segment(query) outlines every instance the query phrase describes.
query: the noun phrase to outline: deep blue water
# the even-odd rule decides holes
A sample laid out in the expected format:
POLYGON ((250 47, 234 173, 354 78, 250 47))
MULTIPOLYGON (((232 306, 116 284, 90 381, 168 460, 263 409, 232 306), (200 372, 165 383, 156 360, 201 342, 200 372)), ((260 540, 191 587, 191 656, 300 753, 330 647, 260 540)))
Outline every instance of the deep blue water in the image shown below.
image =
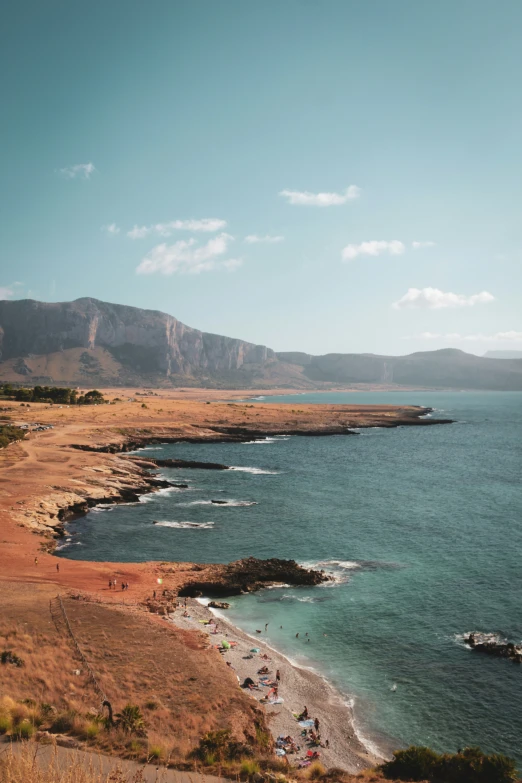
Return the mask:
POLYGON ((459 635, 471 630, 494 631, 520 642, 522 634, 522 395, 517 393, 408 393, 342 393, 273 398, 299 408, 299 403, 407 403, 434 406, 436 416, 455 418, 458 423, 437 427, 364 430, 358 437, 335 436, 330 438, 291 437, 250 444, 174 444, 150 450, 147 454, 217 461, 267 472, 163 470, 165 477, 190 483, 190 489, 148 496, 140 504, 95 511, 69 526, 73 535, 61 554, 71 558, 120 561, 165 560, 223 562, 249 555, 291 557, 303 563, 320 563, 342 580, 333 586, 308 589, 280 588, 234 599, 229 618, 250 632, 268 622, 268 641, 296 660, 317 667, 345 693, 354 695, 358 728, 384 750, 414 742, 449 751, 470 743, 514 756, 522 767, 522 666, 470 652, 459 640, 459 635), (258 505, 217 507, 208 503, 212 498, 254 502, 258 505), (178 525, 189 522, 204 526, 190 529, 178 525), (176 523, 169 526, 152 525, 153 521, 176 523))

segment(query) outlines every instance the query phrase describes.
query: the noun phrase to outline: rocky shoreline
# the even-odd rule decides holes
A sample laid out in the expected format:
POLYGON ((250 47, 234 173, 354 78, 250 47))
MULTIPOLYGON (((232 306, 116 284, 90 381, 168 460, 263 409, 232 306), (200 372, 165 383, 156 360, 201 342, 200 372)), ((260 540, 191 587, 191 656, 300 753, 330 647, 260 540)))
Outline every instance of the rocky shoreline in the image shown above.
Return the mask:
MULTIPOLYGON (((125 466, 125 470, 111 469, 107 471, 115 476, 125 477, 123 481, 92 482, 108 485, 112 491, 83 494, 68 493, 58 500, 54 509, 44 503, 49 519, 38 525, 39 530, 57 540, 65 535, 64 524, 85 514, 97 505, 139 502, 140 496, 168 487, 177 487, 181 485, 153 476, 150 472, 162 467, 171 468, 217 470, 228 470, 230 466, 220 463, 178 459, 162 459, 128 454, 147 446, 176 443, 241 443, 279 435, 321 437, 339 435, 358 435, 348 427, 351 422, 347 421, 341 425, 328 423, 320 428, 274 428, 261 430, 240 426, 211 426, 198 437, 172 436, 162 432, 158 434, 126 435, 120 440, 102 444, 90 443, 68 443, 66 448, 87 452, 119 456, 125 466), (217 437, 207 433, 220 433, 217 437)), ((413 406, 390 418, 380 417, 377 422, 367 423, 353 422, 358 429, 373 427, 394 428, 401 426, 428 426, 453 423, 450 419, 424 418, 434 409, 426 407, 413 406)), ((57 542, 44 544, 45 551, 53 551, 57 542)))
POLYGON ((99 445, 93 444, 70 444, 71 448, 85 451, 114 454, 129 452, 151 445, 182 443, 198 444, 203 443, 219 444, 224 443, 243 443, 249 441, 261 440, 276 436, 325 437, 337 435, 354 436, 359 434, 357 430, 371 428, 376 426, 387 429, 391 429, 403 426, 431 426, 454 423, 454 419, 425 418, 434 411, 431 407, 413 407, 400 413, 402 415, 387 418, 383 416, 369 423, 347 420, 341 424, 327 424, 321 427, 280 427, 257 429, 238 426, 222 426, 214 425, 206 428, 207 431, 218 435, 182 436, 156 435, 149 434, 126 436, 121 440, 99 445))

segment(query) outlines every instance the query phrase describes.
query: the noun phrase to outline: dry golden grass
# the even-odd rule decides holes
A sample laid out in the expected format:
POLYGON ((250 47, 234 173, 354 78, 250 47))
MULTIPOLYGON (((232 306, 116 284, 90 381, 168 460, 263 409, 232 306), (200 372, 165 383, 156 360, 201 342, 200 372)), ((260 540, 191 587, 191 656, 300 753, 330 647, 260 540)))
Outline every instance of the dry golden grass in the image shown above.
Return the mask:
POLYGON ((128 703, 139 706, 144 719, 146 737, 135 736, 117 727, 108 728, 101 719, 101 699, 91 682, 84 662, 80 659, 64 624, 54 623, 49 608, 52 589, 41 586, 36 592, 30 585, 6 584, 0 623, 0 652, 7 648, 24 660, 23 667, 0 663, 0 733, 20 734, 27 739, 37 728, 73 735, 94 748, 135 760, 157 760, 179 766, 194 766, 186 758, 206 732, 229 728, 238 741, 256 745, 258 733, 266 731, 264 712, 239 689, 234 673, 225 669, 217 651, 208 648, 206 638, 200 633, 179 630, 159 619, 137 610, 64 597, 63 601, 71 627, 80 647, 116 714, 128 703))
POLYGON ((0 756, 0 780, 4 783, 142 783, 143 779, 142 771, 138 770, 129 773, 117 768, 107 772, 101 770, 95 759, 86 759, 80 753, 72 755, 65 764, 56 753, 52 753, 49 759, 41 761, 38 755, 38 745, 28 744, 20 750, 6 749, 0 756))

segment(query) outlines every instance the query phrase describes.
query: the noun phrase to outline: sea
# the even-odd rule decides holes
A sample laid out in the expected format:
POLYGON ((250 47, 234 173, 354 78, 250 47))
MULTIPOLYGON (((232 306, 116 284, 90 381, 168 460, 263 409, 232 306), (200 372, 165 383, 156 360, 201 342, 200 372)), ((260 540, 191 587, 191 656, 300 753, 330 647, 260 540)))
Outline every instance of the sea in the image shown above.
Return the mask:
POLYGON ((105 561, 173 561, 226 562, 247 556, 288 558, 331 573, 333 582, 314 588, 279 587, 231 599, 228 619, 249 633, 268 625, 264 639, 299 665, 311 667, 332 682, 354 709, 356 731, 369 748, 388 756, 395 748, 418 744, 449 752, 471 745, 512 756, 522 768, 522 666, 469 650, 463 639, 471 631, 489 632, 516 642, 522 641, 522 394, 505 392, 423 392, 285 394, 258 400, 263 403, 287 403, 294 411, 304 404, 411 404, 433 407, 430 416, 455 419, 454 425, 360 430, 359 436, 306 437, 271 437, 261 441, 239 444, 169 444, 142 449, 144 455, 220 462, 234 467, 229 471, 161 470, 166 478, 190 485, 188 489, 168 489, 142 497, 140 503, 96 509, 68 525, 68 535, 58 554, 66 558, 105 561))

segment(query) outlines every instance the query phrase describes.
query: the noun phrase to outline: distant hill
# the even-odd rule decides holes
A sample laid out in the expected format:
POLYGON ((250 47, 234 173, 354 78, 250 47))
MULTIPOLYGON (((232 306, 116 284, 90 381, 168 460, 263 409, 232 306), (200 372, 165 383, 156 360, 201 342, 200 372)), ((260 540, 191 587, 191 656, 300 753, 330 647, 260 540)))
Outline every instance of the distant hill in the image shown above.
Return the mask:
POLYGON ((371 354, 328 354, 321 356, 293 353, 278 353, 277 357, 282 361, 295 363, 302 366, 304 376, 316 382, 327 382, 341 385, 358 384, 374 384, 455 389, 522 390, 522 360, 518 359, 508 361, 475 356, 456 349, 444 349, 435 351, 414 353, 406 356, 382 356, 371 354))
POLYGON ((522 359, 522 351, 512 350, 489 350, 484 355, 485 358, 508 359, 522 359))
POLYGON ((81 386, 199 386, 217 388, 286 388, 315 389, 319 388, 372 386, 465 389, 522 390, 522 359, 503 359, 480 357, 453 349, 416 353, 398 357, 369 354, 330 354, 315 356, 301 352, 276 353, 270 348, 233 338, 202 332, 187 326, 166 313, 102 302, 88 297, 71 302, 45 303, 32 300, 0 301, 0 381, 81 386))

